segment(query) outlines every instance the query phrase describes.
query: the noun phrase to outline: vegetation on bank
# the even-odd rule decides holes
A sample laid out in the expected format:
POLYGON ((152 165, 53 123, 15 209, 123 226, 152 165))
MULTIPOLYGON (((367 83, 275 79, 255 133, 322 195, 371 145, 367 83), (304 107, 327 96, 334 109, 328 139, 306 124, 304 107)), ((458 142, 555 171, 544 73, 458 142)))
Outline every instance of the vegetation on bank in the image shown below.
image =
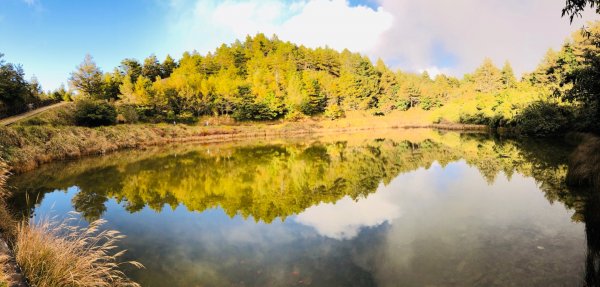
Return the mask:
POLYGON ((274 136, 289 136, 333 132, 398 128, 421 127, 466 130, 486 130, 486 126, 445 124, 432 124, 428 119, 433 115, 429 112, 417 110, 393 113, 384 117, 374 116, 362 111, 349 112, 349 117, 333 121, 324 121, 318 118, 308 118, 296 121, 236 122, 229 117, 201 117, 202 124, 192 125, 166 123, 152 124, 123 124, 93 128, 73 126, 77 109, 77 104, 70 104, 38 115, 8 127, 0 127, 0 154, 9 164, 13 172, 20 172, 32 169, 41 164, 57 160, 80 157, 86 155, 102 154, 126 148, 136 148, 167 143, 192 141, 201 142, 230 141, 244 138, 274 136))
MULTIPOLYGON (((90 129, 71 127, 77 125, 92 127, 124 123, 195 122, 202 115, 223 115, 239 121, 294 120, 315 115, 337 120, 358 111, 365 111, 375 116, 390 115, 397 111, 425 110, 434 114, 433 122, 452 122, 485 124, 494 127, 509 127, 531 135, 549 135, 572 129, 599 131, 600 115, 600 49, 600 25, 596 23, 584 35, 574 34, 559 52, 550 51, 537 69, 520 80, 516 79, 508 62, 501 70, 488 60, 472 74, 460 79, 441 75, 431 78, 427 73, 419 74, 392 71, 380 60, 374 65, 364 56, 346 51, 338 52, 327 48, 309 49, 260 34, 229 46, 223 45, 212 54, 185 53, 179 62, 168 56, 161 64, 153 55, 142 63, 128 58, 111 73, 103 73, 88 56, 70 80, 80 99, 73 113, 53 114, 52 118, 37 117, 20 126, 0 129, 1 151, 13 168, 20 164, 26 166, 61 158, 89 153, 101 153, 115 149, 206 135, 203 128, 174 125, 142 126, 128 125, 90 129)), ((99 225, 93 223, 90 229, 78 229, 66 236, 49 225, 15 224, 6 207, 0 206, 0 226, 3 236, 15 239, 17 259, 35 286, 113 286, 116 281, 134 287, 116 267, 114 260, 120 254, 106 255, 120 235, 106 232, 85 237, 99 225), (81 280, 75 281, 71 270, 79 272, 81 280), (106 240, 99 245, 88 245, 99 238, 106 240)), ((519 172, 530 173, 540 182, 550 200, 561 200, 582 214, 591 230, 596 229, 598 200, 567 195, 563 188, 566 167, 546 158, 552 151, 530 164, 518 166, 511 160, 545 152, 536 150, 526 150, 515 154, 515 146, 508 145, 499 150, 479 145, 466 149, 470 163, 474 162, 482 172, 492 178, 502 169, 509 176, 517 167, 519 172)), ((36 79, 25 81, 23 69, 18 65, 6 63, 0 53, 0 118, 53 102, 78 98, 63 87, 53 92, 44 93, 36 79)), ((590 153, 597 152, 597 144, 584 144, 572 160, 584 162, 569 173, 574 182, 582 183, 576 176, 597 184, 597 166, 587 166, 584 161, 590 153)), ((372 171, 377 179, 387 179, 398 167, 387 168, 388 158, 395 159, 402 156, 390 148, 395 142, 379 142, 365 149, 374 156, 383 150, 385 160, 377 162, 384 169, 372 171)), ((600 7, 598 0, 568 1, 563 13, 575 17, 588 5, 600 7)), ((291 151, 287 156, 315 153, 334 157, 340 145, 333 145, 324 149, 291 151)), ((589 261, 592 267, 597 260, 598 249, 588 231, 589 261)), ((424 141, 422 148, 445 151, 443 146, 424 141)), ((5 178, 5 167, 0 165, 0 188, 5 178)), ((146 200, 143 194, 127 193, 134 199, 146 200)), ((416 159, 415 165, 430 164, 426 159, 416 159)), ((348 174, 355 172, 350 165, 348 174)), ((268 162, 267 170, 274 171, 268 162)), ((152 177, 145 184, 152 185, 152 177)))
POLYGON ((72 287, 95 286, 140 286, 128 279, 120 269, 121 265, 126 264, 139 268, 144 267, 135 261, 119 262, 125 251, 116 251, 118 241, 124 237, 119 232, 101 228, 105 221, 99 220, 92 222, 87 227, 78 227, 69 219, 59 222, 52 219, 30 221, 27 216, 23 219, 17 219, 11 215, 10 209, 6 205, 5 200, 8 195, 5 191, 5 182, 8 172, 5 163, 0 160, 0 230, 1 240, 6 241, 12 249, 9 254, 3 254, 0 260, 0 286, 7 286, 22 283, 20 275, 14 276, 17 271, 16 262, 25 279, 31 286, 44 287, 67 286, 72 287))
MULTIPOLYGON (((56 223, 51 220, 41 220, 34 223, 22 222, 18 227, 16 240, 14 244, 15 257, 25 276, 32 286, 44 287, 67 286, 79 287, 87 286, 110 287, 114 286, 133 287, 140 285, 129 280, 121 270, 118 261, 125 251, 114 252, 117 242, 124 237, 119 232, 110 230, 102 230, 103 220, 95 220, 85 227, 78 227, 70 220, 66 220, 60 223, 56 223)), ((144 267, 136 262, 124 262, 139 268, 144 267)))
MULTIPOLYGON (((477 70, 460 79, 440 74, 432 78, 426 71, 421 74, 393 71, 380 60, 374 65, 364 56, 345 50, 340 52, 327 48, 310 49, 261 34, 218 48, 215 52, 204 55, 186 52, 178 62, 169 56, 161 63, 155 56, 150 56, 141 63, 134 59, 125 59, 113 72, 103 73, 88 55, 71 77, 71 84, 79 93, 95 101, 98 110, 108 110, 99 101, 117 102, 117 107, 104 114, 112 119, 106 123, 120 122, 194 122, 199 116, 214 115, 227 115, 238 121, 253 121, 303 118, 317 115, 332 119, 343 118, 348 112, 362 111, 381 116, 397 111, 416 109, 435 112, 434 122, 485 124, 494 127, 512 128, 527 134, 544 135, 560 133, 566 129, 599 131, 600 113, 596 84, 600 78, 597 74, 596 60, 600 55, 595 43, 600 41, 600 23, 594 23, 583 36, 579 31, 557 52, 549 51, 537 69, 517 80, 508 61, 500 70, 487 58, 477 70)), ((94 119, 96 111, 90 111, 90 117, 94 119)))
MULTIPOLYGON (((551 135, 569 130, 600 131, 600 113, 599 94, 600 70, 598 66, 600 51, 596 45, 600 40, 600 23, 592 23, 585 36, 577 31, 564 45, 560 51, 549 51, 536 70, 517 80, 508 61, 499 69, 487 58, 477 70, 461 79, 441 74, 432 78, 427 72, 419 74, 391 70, 380 59, 375 65, 365 56, 345 50, 340 52, 327 48, 311 49, 261 34, 221 47, 206 55, 187 51, 178 61, 169 56, 161 62, 153 55, 140 62, 134 59, 126 59, 111 72, 102 73, 89 54, 71 75, 70 84, 76 94, 63 90, 45 93, 44 97, 54 99, 76 99, 78 103, 72 124, 91 127, 121 123, 196 123, 202 116, 225 116, 238 122, 249 121, 296 120, 315 116, 325 119, 338 119, 351 116, 353 112, 362 111, 375 116, 385 116, 399 111, 418 110, 431 112, 431 123, 453 123, 484 124, 494 128, 501 127, 532 135, 551 135)), ((33 84, 22 81, 22 70, 11 64, 2 64, 5 69, 21 75, 20 82, 24 91, 33 84)), ((2 100, 5 105, 24 105, 29 96, 10 93, 20 101, 2 100)))
POLYGON ((3 59, 4 54, 0 53, 0 118, 5 117, 23 112, 29 109, 34 108, 63 100, 70 97, 64 97, 69 93, 63 88, 58 90, 53 93, 44 93, 36 77, 33 77, 30 81, 24 80, 24 70, 20 65, 8 63, 3 59))

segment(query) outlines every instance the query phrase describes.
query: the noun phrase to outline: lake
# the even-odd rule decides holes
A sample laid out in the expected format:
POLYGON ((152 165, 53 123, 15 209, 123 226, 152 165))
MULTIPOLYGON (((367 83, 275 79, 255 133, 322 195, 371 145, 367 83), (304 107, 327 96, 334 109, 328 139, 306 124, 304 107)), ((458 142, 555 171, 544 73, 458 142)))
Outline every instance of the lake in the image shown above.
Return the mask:
POLYGON ((568 156, 574 147, 560 141, 509 140, 483 134, 398 129, 386 131, 328 135, 283 139, 260 139, 219 144, 182 144, 128 151, 73 161, 49 164, 31 172, 12 177, 9 184, 16 193, 9 203, 21 213, 34 218, 65 215, 69 211, 78 211, 82 224, 100 218, 108 220, 108 228, 119 230, 128 237, 119 245, 128 251, 125 259, 140 261, 147 268, 127 271, 128 275, 145 286, 579 286, 599 280, 598 271, 594 264, 600 258, 599 221, 589 216, 600 205, 572 195, 564 184, 568 156))

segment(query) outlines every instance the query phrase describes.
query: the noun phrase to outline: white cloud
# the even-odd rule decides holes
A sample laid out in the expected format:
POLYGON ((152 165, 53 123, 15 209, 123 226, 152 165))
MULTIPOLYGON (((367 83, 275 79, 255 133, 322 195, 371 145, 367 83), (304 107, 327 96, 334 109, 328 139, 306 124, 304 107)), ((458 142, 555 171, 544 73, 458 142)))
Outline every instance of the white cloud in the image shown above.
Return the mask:
POLYGON ((41 4, 39 0, 22 0, 26 5, 35 9, 37 9, 36 10, 41 8, 41 4))
POLYGON ((171 30, 180 52, 194 49, 204 53, 211 51, 222 43, 228 43, 261 32, 269 36, 276 34, 283 40, 287 40, 310 47, 327 46, 340 50, 346 48, 369 55, 373 60, 380 57, 393 67, 411 71, 427 71, 431 74, 448 73, 458 76, 474 70, 488 56, 500 67, 508 59, 517 74, 534 69, 549 48, 559 48, 566 38, 586 21, 600 18, 594 13, 588 13, 571 25, 568 19, 560 16, 565 0, 458 0, 450 1, 376 0, 379 7, 375 10, 366 6, 351 6, 347 0, 299 0, 295 1, 273 0, 258 1, 242 0, 171 0, 172 13, 171 30))
POLYGON ((452 69, 448 68, 442 68, 435 66, 431 66, 424 69, 420 69, 419 68, 418 73, 422 73, 426 71, 429 75, 431 79, 433 79, 437 76, 443 74, 447 74, 445 75, 452 74, 453 74, 452 69))
MULTIPOLYGON (((561 11, 565 0, 490 0, 486 1, 474 0, 433 1, 389 0, 378 0, 384 9, 394 15, 393 28, 386 32, 377 50, 377 54, 387 60, 391 59, 401 62, 404 68, 415 70, 422 70, 441 63, 436 63, 436 45, 442 47, 445 53, 453 55, 456 59, 452 72, 459 75, 474 70, 486 57, 490 57, 497 65, 502 65, 505 60, 510 60, 516 72, 520 73, 534 69, 548 48, 559 48, 571 32, 582 26, 582 19, 570 26, 568 18, 561 18, 561 11)), ((586 19, 598 18, 596 14, 588 13, 586 19)))
POLYGON ((353 51, 372 54, 373 50, 379 41, 379 37, 387 30, 391 28, 393 16, 381 8, 376 11, 365 6, 352 6, 345 0, 318 0, 287 2, 275 0, 263 1, 197 1, 192 13, 186 9, 186 5, 181 5, 181 0, 172 1, 174 23, 170 30, 179 37, 182 43, 182 50, 191 50, 195 49, 201 52, 209 52, 222 43, 230 43, 237 39, 243 39, 248 35, 253 35, 260 32, 269 36, 275 34, 281 39, 304 45, 310 47, 327 46, 340 50, 347 48, 353 51))

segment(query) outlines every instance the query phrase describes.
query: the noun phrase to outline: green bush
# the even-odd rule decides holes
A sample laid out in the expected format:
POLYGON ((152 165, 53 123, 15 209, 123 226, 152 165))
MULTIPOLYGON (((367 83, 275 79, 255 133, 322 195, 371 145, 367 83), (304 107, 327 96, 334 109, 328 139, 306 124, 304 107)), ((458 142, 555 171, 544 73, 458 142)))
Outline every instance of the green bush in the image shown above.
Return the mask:
POLYGON ((81 100, 76 103, 75 120, 76 124, 82 126, 95 127, 100 126, 111 125, 116 124, 117 118, 117 112, 114 106, 105 101, 81 100))
POLYGON ((186 111, 183 112, 179 114, 177 114, 171 112, 170 111, 164 119, 167 123, 175 123, 190 124, 194 124, 198 122, 198 117, 196 117, 193 113, 186 111))
POLYGON ((118 115, 123 118, 124 122, 129 123, 136 123, 138 122, 140 117, 138 113, 138 111, 136 107, 132 105, 121 105, 117 107, 117 109, 118 115))
POLYGON ((278 112, 270 108, 266 103, 258 102, 253 102, 249 100, 245 100, 238 105, 232 115, 233 118, 238 121, 243 121, 254 120, 259 121, 272 120, 276 119, 281 116, 278 112))
POLYGON ((443 104, 439 99, 427 97, 424 97, 421 101, 420 105, 422 109, 427 111, 432 109, 441 107, 443 104))
POLYGON ((460 114, 459 118, 459 122, 463 124, 475 124, 486 125, 489 123, 489 119, 487 116, 480 112, 479 112, 475 114, 460 114))
POLYGON ((324 116, 332 120, 345 117, 345 113, 343 109, 338 105, 337 104, 333 104, 328 106, 325 111, 324 116))
POLYGON ((492 116, 489 116, 481 112, 473 114, 461 114, 459 118, 459 122, 463 124, 488 125, 491 128, 495 129, 495 128, 507 126, 510 122, 501 114, 497 113, 492 116))
POLYGON ((516 116, 515 123, 518 130, 522 133, 530 135, 545 136, 560 134, 565 133, 570 126, 573 116, 572 112, 565 107, 557 105, 558 104, 539 101, 534 103, 527 107, 516 116))

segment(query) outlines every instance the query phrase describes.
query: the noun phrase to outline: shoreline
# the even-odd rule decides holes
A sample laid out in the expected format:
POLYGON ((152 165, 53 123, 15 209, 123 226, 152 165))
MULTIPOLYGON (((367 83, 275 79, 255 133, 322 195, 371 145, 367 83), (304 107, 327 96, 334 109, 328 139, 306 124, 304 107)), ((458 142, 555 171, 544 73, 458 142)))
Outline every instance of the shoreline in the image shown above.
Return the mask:
POLYGON ((447 124, 416 124, 381 126, 357 126, 326 128, 318 126, 304 125, 300 123, 285 123, 284 125, 252 126, 228 126, 206 127, 178 125, 127 125, 97 128, 64 127, 60 128, 52 127, 52 131, 47 134, 40 134, 39 127, 29 134, 23 129, 14 134, 16 144, 3 148, 2 152, 11 173, 16 174, 30 171, 44 164, 56 161, 75 159, 93 155, 101 155, 121 150, 142 148, 149 146, 158 146, 173 143, 193 142, 198 143, 220 143, 257 137, 288 137, 304 135, 353 132, 358 131, 394 129, 432 129, 454 131, 489 132, 489 127, 482 125, 447 124), (88 144, 76 143, 80 141, 88 144))

